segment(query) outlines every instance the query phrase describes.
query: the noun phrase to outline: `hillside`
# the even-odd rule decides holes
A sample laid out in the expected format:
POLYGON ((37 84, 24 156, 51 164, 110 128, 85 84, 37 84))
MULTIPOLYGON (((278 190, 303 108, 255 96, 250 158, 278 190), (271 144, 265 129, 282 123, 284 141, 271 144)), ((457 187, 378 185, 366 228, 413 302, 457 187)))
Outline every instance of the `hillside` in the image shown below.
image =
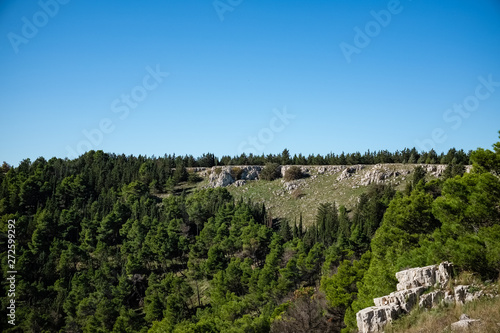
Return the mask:
POLYGON ((281 166, 274 161, 261 166, 220 166, 190 169, 188 165, 169 157, 153 158, 108 154, 101 151, 91 151, 74 160, 50 159, 25 160, 16 167, 4 165, 0 174, 0 230, 9 236, 0 241, 5 248, 15 248, 15 261, 4 251, 0 256, 4 280, 15 274, 15 281, 5 285, 0 296, 3 309, 15 303, 15 309, 0 318, 0 326, 7 327, 6 333, 31 332, 194 333, 199 332, 254 333, 302 332, 306 333, 351 332, 356 330, 356 314, 374 305, 374 299, 388 295, 397 288, 395 273, 409 267, 423 267, 445 261, 453 263, 457 272, 470 271, 482 281, 497 280, 500 269, 500 142, 493 151, 479 149, 471 154, 473 173, 459 163, 456 168, 444 165, 402 164, 308 166, 281 166), (278 216, 299 222, 301 213, 305 224, 273 223, 278 216))
MULTIPOLYGON (((257 180, 256 176, 260 174, 262 167, 258 166, 229 166, 206 168, 192 168, 188 170, 196 173, 204 180, 198 184, 197 188, 216 187, 226 187, 235 198, 241 198, 245 200, 251 200, 255 203, 264 203, 268 212, 275 218, 284 218, 292 222, 302 214, 305 227, 313 222, 318 206, 322 203, 335 202, 338 206, 343 205, 349 210, 353 208, 361 194, 367 192, 369 185, 376 184, 390 184, 397 190, 404 190, 407 184, 412 180, 415 168, 421 166, 426 173, 425 177, 427 181, 437 178, 442 177, 448 165, 436 164, 377 164, 375 165, 347 165, 325 166, 299 166, 304 175, 304 178, 286 183, 282 177, 272 181, 257 180), (235 180, 231 175, 236 170, 246 170, 251 180, 245 179, 235 180)), ((282 166, 281 174, 283 177, 288 166, 282 166)), ((470 166, 465 166, 466 173, 470 171, 470 166)))

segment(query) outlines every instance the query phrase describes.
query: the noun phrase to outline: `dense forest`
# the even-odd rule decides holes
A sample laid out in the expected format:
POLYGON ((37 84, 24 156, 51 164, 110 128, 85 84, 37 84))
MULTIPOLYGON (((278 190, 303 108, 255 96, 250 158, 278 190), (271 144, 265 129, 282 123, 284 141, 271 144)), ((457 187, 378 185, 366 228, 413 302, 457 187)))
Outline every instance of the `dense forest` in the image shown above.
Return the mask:
MULTIPOLYGON (((328 154, 323 156, 319 154, 315 155, 311 154, 306 157, 301 154, 291 156, 289 150, 285 148, 281 154, 256 155, 243 153, 238 156, 231 157, 227 155, 218 157, 211 153, 207 153, 197 157, 191 155, 179 156, 170 154, 159 157, 131 156, 107 154, 110 158, 126 164, 127 171, 123 170, 129 176, 137 177, 138 169, 144 162, 149 169, 144 171, 151 177, 162 183, 163 178, 157 178, 169 173, 170 169, 174 169, 180 165, 190 168, 195 167, 208 167, 230 165, 264 165, 270 163, 275 163, 283 165, 345 165, 386 163, 437 164, 469 165, 471 151, 466 152, 452 148, 446 153, 437 154, 432 148, 429 152, 419 152, 414 148, 410 149, 406 148, 401 151, 391 152, 384 150, 376 152, 354 153, 328 154)), ((2 169, 5 173, 10 166, 4 161, 2 169)), ((32 164, 27 159, 22 163, 32 164)))
POLYGON ((401 151, 391 152, 385 150, 374 152, 368 151, 362 154, 358 152, 354 153, 347 153, 336 154, 332 153, 325 155, 309 155, 306 157, 301 154, 291 156, 288 149, 284 149, 281 154, 271 154, 258 156, 251 154, 247 155, 243 153, 239 156, 223 156, 219 158, 210 153, 202 155, 201 157, 195 158, 190 155, 182 157, 183 164, 188 167, 211 167, 217 165, 263 165, 267 163, 276 163, 284 165, 344 165, 367 164, 390 163, 414 163, 437 164, 460 164, 465 165, 469 164, 470 152, 466 153, 462 150, 451 149, 446 153, 440 153, 439 155, 432 149, 428 152, 419 152, 414 148, 410 149, 406 148, 401 151))
MULTIPOLYGON (((7 315, 0 316, 0 324, 4 332, 316 332, 352 332, 355 328, 355 312, 373 304, 371 298, 387 294, 395 288, 395 272, 402 268, 452 261, 457 270, 469 270, 484 279, 498 279, 500 269, 500 141, 490 150, 481 149, 468 153, 454 149, 440 156, 433 152, 419 154, 413 149, 391 154, 387 152, 317 156, 289 156, 287 149, 281 155, 226 157, 219 159, 209 153, 196 159, 191 156, 135 157, 91 151, 74 160, 50 159, 24 160, 15 168, 4 163, 0 171, 0 221, 2 249, 7 249, 9 221, 15 220, 16 326, 9 324, 7 315), (187 194, 160 196, 166 189, 195 177, 185 167, 266 163, 299 164, 415 163, 473 164, 472 173, 454 172, 452 167, 445 177, 427 182, 423 171, 415 172, 406 190, 400 193, 387 185, 372 185, 353 207, 338 206, 333 192, 330 203, 319 204, 315 221, 303 221, 300 215, 293 220, 277 220, 268 215, 263 204, 235 198, 224 188, 206 189, 187 194)), ((4 284, 1 292, 2 312, 9 306, 8 285, 4 284)), ((1 253, 3 281, 7 281, 7 251, 1 253)))

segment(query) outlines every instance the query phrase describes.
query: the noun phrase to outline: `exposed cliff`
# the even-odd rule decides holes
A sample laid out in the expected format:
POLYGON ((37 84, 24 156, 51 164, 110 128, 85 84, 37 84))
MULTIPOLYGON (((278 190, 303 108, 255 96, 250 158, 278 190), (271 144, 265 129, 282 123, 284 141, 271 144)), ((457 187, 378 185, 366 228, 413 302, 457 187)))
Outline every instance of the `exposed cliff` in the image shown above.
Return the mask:
MULTIPOLYGON (((326 165, 312 166, 306 165, 298 166, 304 175, 302 179, 287 182, 282 178, 271 181, 259 181, 263 166, 250 165, 230 166, 218 166, 210 168, 190 168, 189 172, 195 172, 204 179, 197 187, 227 187, 231 194, 237 198, 242 197, 256 203, 263 203, 270 214, 275 218, 286 218, 292 221, 302 215, 305 227, 313 221, 319 204, 336 202, 337 206, 343 205, 349 209, 353 208, 357 203, 360 195, 368 190, 370 184, 390 184, 397 190, 404 190, 408 182, 412 180, 415 168, 419 166, 425 170, 427 180, 442 176, 447 165, 421 164, 379 164, 375 165, 326 165)), ((279 166, 282 177, 291 165, 279 166)), ((470 170, 470 166, 466 166, 466 172, 470 170)))
MULTIPOLYGON (((424 164, 378 164, 374 165, 340 165, 318 166, 298 166, 306 177, 315 177, 319 175, 329 175, 338 174, 337 181, 343 181, 349 179, 355 180, 357 186, 366 186, 373 183, 380 184, 393 181, 400 176, 404 178, 412 173, 417 166, 421 166, 430 177, 441 177, 447 166, 448 165, 424 164)), ((257 180, 263 168, 262 166, 223 166, 221 167, 213 167, 202 172, 209 177, 209 187, 225 187, 233 184, 240 180, 257 180)), ((282 177, 287 169, 292 166, 280 166, 282 177)), ((466 172, 470 172, 470 166, 466 166, 466 172)), ((238 182, 238 187, 243 182, 238 182)))
MULTIPOLYGON (((417 306, 421 308, 430 308, 434 307, 442 302, 454 304, 463 304, 467 302, 475 300, 483 296, 496 296, 483 292, 478 286, 466 285, 456 285, 451 281, 453 270, 453 264, 446 262, 440 264, 406 270, 395 273, 398 280, 397 290, 388 295, 374 299, 375 306, 370 307, 360 310, 356 315, 358 330, 361 333, 383 332, 385 326, 402 315, 408 313, 417 306)), ((462 322, 458 323, 451 327, 460 327, 470 325, 476 321, 469 318, 463 318, 462 322)))

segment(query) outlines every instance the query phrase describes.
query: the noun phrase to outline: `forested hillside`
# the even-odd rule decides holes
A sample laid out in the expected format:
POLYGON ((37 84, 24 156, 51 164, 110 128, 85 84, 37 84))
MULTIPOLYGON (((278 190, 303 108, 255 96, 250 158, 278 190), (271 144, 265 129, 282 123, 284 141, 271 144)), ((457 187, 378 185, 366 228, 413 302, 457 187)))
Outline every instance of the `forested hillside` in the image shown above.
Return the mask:
MULTIPOLYGON (((16 326, 9 324, 5 314, 0 317, 0 324, 4 332, 335 332, 355 330, 355 312, 371 304, 372 298, 386 294, 396 287, 394 273, 402 268, 437 263, 444 260, 452 261, 457 269, 474 272, 484 279, 498 279, 500 269, 500 143, 496 143, 493 151, 479 149, 469 155, 455 149, 443 156, 424 154, 428 163, 444 163, 452 165, 474 164, 472 173, 450 172, 443 178, 426 182, 422 174, 416 173, 404 191, 398 192, 389 185, 372 185, 351 210, 332 201, 318 205, 315 219, 306 230, 300 215, 290 221, 273 219, 262 205, 241 198, 235 199, 225 188, 203 189, 190 194, 171 190, 181 182, 196 182, 196 176, 185 169, 191 166, 212 166, 223 161, 209 154, 197 159, 168 157, 156 158, 118 156, 92 151, 74 160, 49 159, 25 160, 16 168, 4 164, 0 173, 1 248, 7 250, 9 221, 15 221, 16 326)), ((282 154, 247 163, 308 164, 288 155, 287 149, 282 154)), ((399 162, 416 163, 424 156, 408 150, 399 162)), ((7 279, 8 252, 3 249, 1 258, 3 281, 7 279)), ((8 284, 2 287, 2 312, 9 306, 8 284)))

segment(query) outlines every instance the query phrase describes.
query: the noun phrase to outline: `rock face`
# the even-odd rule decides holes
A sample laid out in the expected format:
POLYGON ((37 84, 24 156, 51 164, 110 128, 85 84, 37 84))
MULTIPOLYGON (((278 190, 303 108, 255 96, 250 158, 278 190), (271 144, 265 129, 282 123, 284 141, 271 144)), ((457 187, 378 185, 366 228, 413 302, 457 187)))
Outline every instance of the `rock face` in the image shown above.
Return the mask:
POLYGON ((386 324, 391 322, 402 314, 411 311, 417 304, 421 307, 429 308, 438 303, 444 297, 444 292, 439 290, 423 295, 427 288, 435 286, 442 287, 446 286, 451 278, 452 268, 452 263, 444 262, 439 265, 433 265, 419 268, 415 268, 402 271, 396 273, 396 278, 398 279, 397 290, 388 295, 374 299, 375 306, 363 309, 356 314, 358 329, 360 333, 381 332, 386 324))
POLYGON ((254 180, 258 179, 262 166, 224 166, 222 167, 213 167, 210 169, 209 182, 209 187, 225 187, 236 183, 235 186, 240 186, 244 185, 246 180, 254 180), (239 175, 239 179, 235 179, 235 175, 239 175))
POLYGON ((484 294, 481 290, 472 292, 470 292, 470 286, 466 285, 459 285, 454 288, 454 290, 455 302, 458 304, 462 304, 475 300, 479 298, 484 294))
POLYGON ((424 287, 417 287, 403 290, 399 290, 390 294, 389 295, 374 299, 375 306, 396 306, 400 308, 405 312, 409 312, 417 303, 419 295, 422 295, 426 288, 424 287))
POLYGON ((426 294, 420 296, 419 305, 420 308, 431 308, 437 304, 439 303, 439 301, 444 299, 444 292, 441 290, 437 290, 430 293, 426 294))
MULTIPOLYGON (((382 332, 385 325, 390 322, 396 319, 401 315, 409 312, 417 305, 421 308, 431 308, 437 305, 441 302, 463 304, 470 301, 475 300, 484 295, 482 291, 467 285, 459 285, 450 290, 449 284, 454 266, 448 262, 444 262, 440 264, 406 270, 395 273, 397 280, 398 278, 397 290, 388 295, 374 299, 375 306, 370 307, 363 309, 356 314, 358 329, 360 333, 382 332), (425 293, 428 288, 436 288, 432 292, 425 293)), ((478 321, 467 318, 456 323, 452 324, 452 330, 457 330, 469 327, 478 321)))
POLYGON ((396 306, 376 306, 372 307, 366 308, 357 313, 356 316, 357 319, 359 332, 379 332, 383 331, 383 328, 387 323, 397 319, 401 312, 401 309, 396 306), (360 328, 360 323, 363 325, 360 328))
POLYGON ((439 265, 433 265, 420 268, 415 268, 402 271, 396 273, 396 278, 398 279, 397 290, 401 290, 414 288, 423 286, 424 287, 434 286, 437 282, 442 289, 449 281, 452 270, 452 266, 449 262, 444 262, 439 265))
POLYGON ((373 183, 378 184, 383 183, 392 177, 397 177, 401 175, 405 176, 411 173, 410 171, 404 169, 396 170, 386 167, 388 166, 383 164, 379 164, 374 166, 371 170, 367 171, 362 177, 359 183, 361 185, 367 186, 373 183))
MULTIPOLYGON (((367 186, 374 183, 381 184, 399 179, 404 179, 412 173, 412 169, 420 165, 431 177, 440 177, 446 169, 447 165, 421 164, 406 165, 400 164, 378 164, 374 165, 338 165, 316 166, 298 166, 304 175, 309 176, 314 179, 319 175, 327 174, 329 175, 338 174, 337 181, 340 182, 351 179, 358 186, 367 186), (402 178, 395 178, 400 176, 402 178)), ((190 171, 201 172, 209 175, 209 187, 223 187, 231 185, 238 180, 254 180, 258 179, 263 166, 221 166, 208 169, 202 168, 194 168, 190 171), (242 173, 235 173, 236 170, 242 173), (238 175, 236 180, 234 175, 238 175)), ((286 172, 292 165, 285 165, 280 167, 281 176, 284 176, 286 172)), ((471 166, 466 166, 466 172, 470 172, 471 166)))
POLYGON ((355 175, 354 174, 364 169, 365 166, 363 165, 355 165, 353 166, 349 166, 344 168, 342 172, 337 178, 338 181, 342 181, 351 177, 355 175))

